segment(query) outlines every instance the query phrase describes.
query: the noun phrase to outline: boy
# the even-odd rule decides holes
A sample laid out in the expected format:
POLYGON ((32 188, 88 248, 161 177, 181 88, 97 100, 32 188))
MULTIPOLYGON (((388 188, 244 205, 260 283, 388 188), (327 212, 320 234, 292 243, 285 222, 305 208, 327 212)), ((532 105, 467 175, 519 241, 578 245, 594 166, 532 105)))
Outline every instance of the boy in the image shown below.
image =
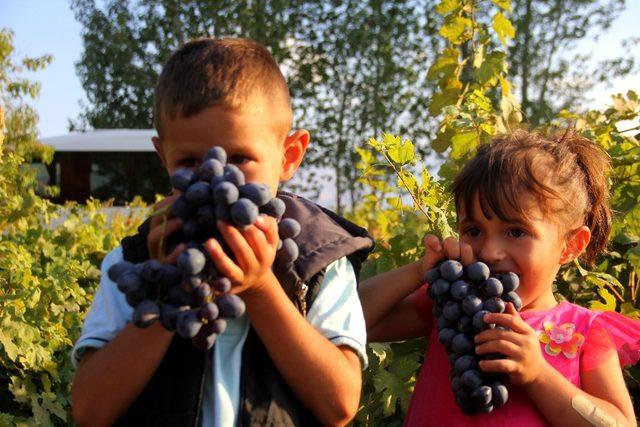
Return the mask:
MULTIPOLYGON (((223 222, 217 225, 234 253, 236 261, 227 257, 213 238, 204 244, 219 270, 234 282, 234 291, 244 299, 248 312, 240 319, 230 319, 227 331, 219 336, 212 352, 197 351, 189 341, 163 329, 158 323, 144 330, 127 323, 133 312, 106 273, 110 265, 123 259, 138 263, 150 257, 173 264, 184 244, 162 258, 157 249, 163 229, 157 216, 141 226, 137 235, 123 240, 122 245, 104 257, 101 283, 72 356, 77 366, 72 392, 74 418, 82 425, 281 425, 344 425, 354 416, 359 401, 362 366, 366 363, 364 319, 356 291, 356 272, 374 243, 364 230, 302 198, 280 193, 287 206, 286 215, 297 219, 302 225, 302 234, 296 239, 301 253, 292 270, 273 273, 271 267, 277 248, 277 224, 267 216, 242 232, 223 222)), ((156 89, 154 115, 158 137, 152 141, 169 174, 180 167, 196 167, 208 149, 219 145, 227 151, 229 161, 244 171, 247 180, 269 184, 274 194, 279 182, 289 180, 301 163, 309 140, 309 133, 301 129, 291 133, 292 113, 287 85, 274 59, 263 46, 246 39, 199 40, 186 43, 165 64, 156 89)), ((180 229, 180 220, 172 217, 167 224, 167 235, 180 229)), ((160 202, 158 208, 174 201, 176 194, 160 202)))

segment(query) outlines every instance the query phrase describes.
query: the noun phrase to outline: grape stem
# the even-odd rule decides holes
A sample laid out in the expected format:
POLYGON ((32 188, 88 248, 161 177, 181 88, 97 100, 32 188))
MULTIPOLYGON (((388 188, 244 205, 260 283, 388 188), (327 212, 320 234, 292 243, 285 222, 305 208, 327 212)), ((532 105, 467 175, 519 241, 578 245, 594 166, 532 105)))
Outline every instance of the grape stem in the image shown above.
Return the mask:
POLYGON ((162 215, 162 231, 160 239, 158 245, 158 254, 162 259, 166 256, 165 252, 164 243, 165 235, 167 227, 168 216, 168 212, 171 205, 167 205, 156 211, 150 216, 154 217, 157 216, 162 215))
POLYGON ((382 154, 387 162, 389 163, 407 191, 408 191, 412 198, 415 206, 424 214, 427 219, 429 218, 427 213, 417 199, 408 185, 405 181, 403 177, 399 172, 392 160, 387 156, 385 149, 381 150, 382 154))

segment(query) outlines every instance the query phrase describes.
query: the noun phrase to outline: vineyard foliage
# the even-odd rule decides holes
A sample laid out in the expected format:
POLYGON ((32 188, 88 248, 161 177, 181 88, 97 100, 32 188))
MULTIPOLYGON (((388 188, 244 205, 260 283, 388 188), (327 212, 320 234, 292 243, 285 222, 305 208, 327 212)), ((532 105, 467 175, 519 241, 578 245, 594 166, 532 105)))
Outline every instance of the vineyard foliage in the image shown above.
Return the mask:
MULTIPOLYGON (((20 77, 23 72, 42 69, 52 58, 25 58, 19 65, 13 62, 12 32, 0 29, 0 231, 0 425, 70 425, 70 384, 73 373, 69 355, 99 280, 99 262, 124 236, 132 233, 148 212, 146 205, 134 202, 127 211, 117 211, 102 203, 54 205, 44 197, 57 191, 37 184, 36 171, 28 166, 34 160, 50 161, 52 153, 37 143, 37 117, 26 101, 37 97, 38 86, 20 77)), ((444 236, 455 235, 455 213, 447 187, 453 176, 478 147, 494 135, 522 125, 523 117, 509 80, 507 45, 516 33, 510 19, 510 0, 442 0, 435 11, 442 17, 439 32, 443 48, 428 68, 427 77, 439 88, 424 108, 440 125, 431 146, 445 159, 437 172, 429 169, 408 137, 389 135, 363 135, 357 149, 359 178, 365 192, 349 216, 372 233, 378 241, 376 250, 363 267, 363 277, 369 277, 415 260, 422 254, 422 236, 428 232, 444 236)), ((564 111, 540 131, 544 133, 573 126, 600 144, 610 154, 614 167, 610 177, 614 222, 610 251, 590 268, 576 263, 563 268, 556 284, 558 299, 566 299, 594 308, 618 311, 639 319, 640 267, 640 146, 639 136, 640 100, 636 92, 614 96, 612 106, 603 111, 564 111)), ((400 343, 369 345, 369 368, 365 373, 360 410, 354 424, 366 426, 401 426, 425 350, 424 338, 400 343)), ((640 369, 636 367, 626 370, 625 377, 637 405, 640 388, 640 369)))

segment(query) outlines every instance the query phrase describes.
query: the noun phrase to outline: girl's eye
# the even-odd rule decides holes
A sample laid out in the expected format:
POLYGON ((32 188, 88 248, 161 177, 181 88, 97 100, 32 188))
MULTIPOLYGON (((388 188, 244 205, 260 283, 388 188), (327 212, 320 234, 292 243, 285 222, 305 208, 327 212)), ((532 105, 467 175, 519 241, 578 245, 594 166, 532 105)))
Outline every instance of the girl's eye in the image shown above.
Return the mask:
POLYGON ((513 228, 515 229, 510 229, 508 233, 509 233, 510 236, 517 238, 523 237, 527 234, 526 231, 523 230, 518 228, 513 228))
POLYGON ((237 165, 242 164, 250 160, 247 156, 243 155, 230 155, 228 159, 228 163, 236 164, 237 165))
POLYGON ((464 233, 465 234, 471 237, 477 237, 480 235, 480 231, 479 229, 474 227, 470 227, 465 230, 464 233))

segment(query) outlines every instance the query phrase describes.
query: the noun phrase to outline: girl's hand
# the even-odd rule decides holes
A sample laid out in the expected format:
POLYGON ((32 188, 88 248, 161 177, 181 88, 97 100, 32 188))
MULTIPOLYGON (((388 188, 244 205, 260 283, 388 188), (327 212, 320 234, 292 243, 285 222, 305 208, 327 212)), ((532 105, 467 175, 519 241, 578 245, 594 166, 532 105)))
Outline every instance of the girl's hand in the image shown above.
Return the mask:
POLYGON ((496 328, 483 331, 475 337, 476 347, 476 353, 480 355, 491 353, 499 353, 507 357, 504 359, 479 361, 480 368, 486 372, 497 372, 509 374, 511 382, 518 385, 527 385, 539 379, 541 372, 549 366, 542 354, 538 337, 536 331, 523 320, 512 304, 508 303, 506 313, 491 313, 484 316, 485 322, 508 328, 510 330, 505 330, 496 328))
POLYGON ((476 260, 470 245, 466 243, 460 242, 455 237, 448 237, 442 243, 436 235, 429 234, 424 237, 425 253, 419 263, 420 277, 424 278, 427 272, 440 262, 446 259, 452 259, 459 260, 464 265, 472 264, 476 260))

